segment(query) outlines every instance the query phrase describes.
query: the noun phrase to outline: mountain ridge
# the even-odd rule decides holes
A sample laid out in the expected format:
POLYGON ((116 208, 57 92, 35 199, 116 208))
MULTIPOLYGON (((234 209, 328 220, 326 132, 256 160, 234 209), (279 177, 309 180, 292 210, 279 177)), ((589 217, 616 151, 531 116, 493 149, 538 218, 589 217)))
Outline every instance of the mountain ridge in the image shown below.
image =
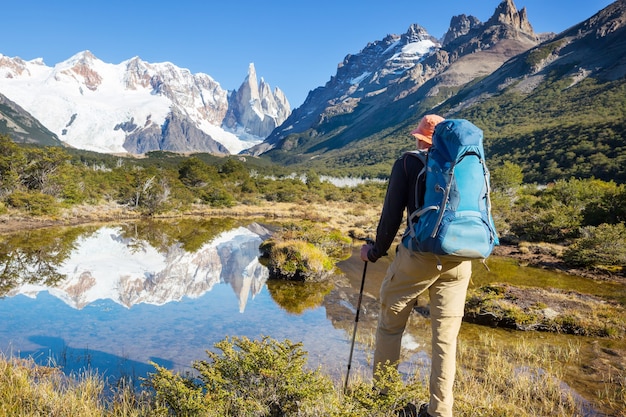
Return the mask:
MULTIPOLYGON (((263 155, 278 164, 293 165, 323 173, 333 166, 345 175, 385 177, 394 161, 401 153, 414 147, 414 141, 409 134, 425 113, 437 113, 447 118, 468 118, 485 131, 485 145, 493 165, 507 161, 519 164, 525 172, 525 180, 543 183, 571 176, 624 181, 626 173, 620 167, 624 154, 626 104, 623 99, 626 82, 623 71, 626 52, 624 27, 626 0, 616 1, 590 18, 559 34, 526 32, 532 26, 525 20, 526 12, 514 12, 513 0, 505 0, 487 22, 500 22, 504 15, 511 23, 489 26, 470 17, 452 19, 458 27, 451 25, 449 43, 427 55, 406 76, 387 88, 387 97, 365 97, 353 105, 354 111, 311 124, 297 133, 276 129, 265 142, 273 141, 263 155)), ((299 107, 284 124, 296 124, 294 118, 307 111, 299 107)), ((251 151, 265 145, 256 145, 251 151)))
POLYGON ((518 12, 512 0, 504 0, 487 22, 481 23, 475 16, 451 18, 451 25, 444 38, 448 42, 442 45, 418 25, 412 25, 403 36, 390 35, 380 41, 371 43, 356 56, 348 55, 338 69, 337 74, 326 85, 311 92, 302 106, 298 109, 261 144, 248 149, 244 153, 271 155, 273 150, 293 152, 294 148, 302 148, 307 154, 306 142, 315 142, 322 136, 330 136, 325 145, 314 143, 311 147, 314 153, 326 148, 333 149, 375 133, 376 129, 388 127, 404 120, 415 111, 416 103, 439 95, 439 91, 448 88, 457 88, 479 77, 487 75, 512 57, 539 43, 540 37, 533 32, 525 11, 518 12), (414 54, 410 63, 401 67, 402 71, 394 71, 394 58, 416 43, 431 41, 431 47, 414 54), (371 76, 359 79, 362 70, 360 61, 369 62, 371 76), (378 120, 377 125, 367 129, 360 129, 359 122, 367 127, 371 120, 378 120), (308 137, 294 138, 294 134, 308 132, 308 137), (360 79, 358 85, 348 85, 348 80, 360 79), (398 101, 404 103, 411 97, 410 105, 397 106, 398 101), (390 106, 395 108, 391 117, 386 111, 390 106), (314 121, 309 114, 321 114, 314 121))
MULTIPOLYGON (((624 124, 622 95, 626 50, 623 31, 626 0, 618 0, 588 19, 559 33, 535 33, 525 8, 518 10, 512 0, 503 0, 485 23, 470 15, 452 16, 448 30, 439 41, 418 24, 412 24, 404 35, 393 34, 367 44, 358 54, 348 54, 326 84, 310 91, 303 104, 289 113, 265 139, 232 154, 257 156, 276 164, 323 173, 339 170, 350 176, 386 176, 391 164, 400 153, 414 146, 408 132, 415 127, 423 114, 436 112, 447 118, 469 118, 485 131, 485 145, 495 163, 510 161, 520 164, 531 180, 538 180, 537 170, 544 170, 556 163, 558 169, 549 169, 548 181, 572 174, 579 176, 599 175, 603 179, 622 178, 624 174, 618 167, 624 139, 620 125, 624 124), (605 156, 614 168, 603 168, 574 161, 592 157, 600 161, 605 156), (572 143, 570 138, 582 134, 587 146, 572 143), (606 127, 606 133, 594 131, 599 123, 606 127), (568 147, 567 156, 559 154, 568 147), (586 151, 591 146, 599 150, 586 151), (572 168, 577 164, 585 169, 572 168)), ((115 126, 130 136, 128 145, 139 151, 168 147, 179 152, 195 147, 204 138, 193 134, 197 124, 184 124, 184 113, 172 124, 179 129, 170 138, 155 126, 153 136, 143 135, 143 142, 129 134, 145 119, 129 119, 115 126), (144 145, 148 139, 156 143, 144 145)), ((269 89, 262 80, 257 84, 254 70, 236 92, 229 95, 229 111, 220 114, 225 127, 240 116, 247 103, 259 104, 254 110, 274 111, 273 103, 264 103, 258 94, 269 89)), ((166 93, 169 87, 158 79, 137 76, 137 81, 166 93)), ((265 120, 258 118, 247 126, 252 130, 265 126, 265 120)), ((283 101, 281 94, 274 91, 275 103, 283 101)), ((90 74, 84 74, 93 83, 99 81, 90 74)), ((222 151, 213 149, 207 152, 224 155, 222 151)))
POLYGON ((57 135, 50 131, 31 115, 20 106, 0 93, 0 133, 11 133, 15 142, 25 144, 40 144, 48 146, 63 146, 63 142, 58 139, 57 135))
POLYGON ((143 153, 155 150, 168 150, 181 152, 204 151, 224 155, 237 152, 263 140, 291 111, 287 98, 278 87, 272 91, 263 79, 257 86, 254 65, 250 63, 248 76, 240 88, 232 92, 226 91, 209 75, 201 73, 194 74, 169 62, 147 63, 136 56, 119 64, 104 63, 87 50, 78 53, 53 67, 49 67, 40 59, 25 61, 18 57, 12 58, 0 55, 0 94, 17 104, 53 132, 58 138, 72 147, 107 153, 143 153), (242 104, 233 113, 231 97, 243 90, 250 91, 257 100, 242 104))

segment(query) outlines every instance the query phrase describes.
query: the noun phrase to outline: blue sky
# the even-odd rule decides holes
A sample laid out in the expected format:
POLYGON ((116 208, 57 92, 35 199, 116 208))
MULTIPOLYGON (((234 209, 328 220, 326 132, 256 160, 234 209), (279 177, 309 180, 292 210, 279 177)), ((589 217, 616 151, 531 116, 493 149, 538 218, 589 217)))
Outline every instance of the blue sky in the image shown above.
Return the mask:
MULTIPOLYGON (((293 108, 301 105, 309 91, 325 84, 336 71, 338 64, 349 54, 356 54, 370 42, 382 39, 388 34, 403 34, 413 22, 421 25, 433 36, 441 38, 449 26, 451 17, 461 14, 472 15, 484 22, 492 15, 501 0, 433 0, 396 0, 392 2, 366 0, 264 1, 240 0, 179 0, 175 1, 113 0, 75 1, 69 0, 18 0, 4 3, 1 8, 2 32, 0 39, 0 54, 27 60, 42 58, 48 66, 53 66, 84 50, 89 50, 102 61, 116 64, 136 56, 148 62, 171 62, 194 73, 207 73, 228 90, 236 89, 244 81, 250 62, 254 63, 258 77, 263 77, 272 88, 277 86, 285 93, 293 108)), ((536 32, 560 32, 588 18, 613 2, 608 0, 514 0, 517 8, 526 7, 529 20, 536 32)))

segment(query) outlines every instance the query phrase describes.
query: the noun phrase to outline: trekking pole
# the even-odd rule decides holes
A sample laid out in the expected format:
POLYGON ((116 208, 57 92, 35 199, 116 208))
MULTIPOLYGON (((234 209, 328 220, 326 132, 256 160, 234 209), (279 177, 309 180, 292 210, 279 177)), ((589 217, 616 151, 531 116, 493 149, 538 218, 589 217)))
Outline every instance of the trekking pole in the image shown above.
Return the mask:
MULTIPOLYGON (((366 274, 367 268, 367 261, 365 261, 363 271, 356 312, 351 345, 344 387, 344 394, 346 393, 347 389, 352 360, 357 328, 358 323, 363 293, 366 274)), ((372 239, 367 238, 363 238, 368 244, 374 243, 372 239)))

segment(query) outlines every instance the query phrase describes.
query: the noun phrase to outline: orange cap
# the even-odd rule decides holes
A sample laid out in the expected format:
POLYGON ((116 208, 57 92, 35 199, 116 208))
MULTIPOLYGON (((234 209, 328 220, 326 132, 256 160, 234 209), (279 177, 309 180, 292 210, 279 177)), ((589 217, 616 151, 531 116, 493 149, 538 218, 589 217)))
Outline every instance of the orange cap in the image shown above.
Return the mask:
POLYGON ((425 115, 421 120, 418 126, 415 130, 411 131, 411 134, 420 140, 429 144, 432 144, 432 136, 436 125, 445 120, 443 117, 433 114, 425 115))

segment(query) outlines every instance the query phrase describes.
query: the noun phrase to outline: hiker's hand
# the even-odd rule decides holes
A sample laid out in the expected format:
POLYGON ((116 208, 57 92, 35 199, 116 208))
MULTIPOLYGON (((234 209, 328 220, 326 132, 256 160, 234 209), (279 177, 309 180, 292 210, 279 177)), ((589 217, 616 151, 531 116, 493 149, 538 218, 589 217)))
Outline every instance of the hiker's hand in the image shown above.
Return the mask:
POLYGON ((365 244, 363 245, 362 245, 360 253, 361 258, 364 262, 368 262, 369 261, 368 254, 369 250, 374 246, 371 244, 365 244))

